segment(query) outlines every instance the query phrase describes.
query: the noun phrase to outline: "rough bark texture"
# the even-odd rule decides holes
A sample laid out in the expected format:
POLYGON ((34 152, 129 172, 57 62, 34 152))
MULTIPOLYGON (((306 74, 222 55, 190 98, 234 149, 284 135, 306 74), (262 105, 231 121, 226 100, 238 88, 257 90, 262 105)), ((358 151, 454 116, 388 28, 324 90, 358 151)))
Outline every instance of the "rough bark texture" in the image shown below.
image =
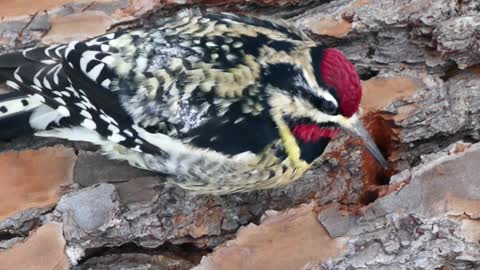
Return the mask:
POLYGON ((364 120, 373 136, 393 166, 387 173, 381 170, 356 140, 342 134, 328 147, 328 151, 301 180, 283 189, 222 196, 194 196, 176 187, 167 185, 157 176, 102 157, 96 148, 89 145, 50 139, 22 138, 0 143, 0 157, 6 169, 21 164, 23 170, 60 178, 47 187, 37 187, 4 169, 0 170, 0 189, 4 191, 27 190, 25 195, 0 198, 0 262, 23 263, 18 269, 39 269, 36 257, 29 255, 41 250, 40 239, 49 239, 69 260, 59 258, 57 263, 43 269, 191 269, 290 269, 480 269, 480 179, 476 170, 480 163, 480 29, 480 2, 475 0, 449 1, 408 0, 260 1, 142 1, 133 0, 77 1, 22 1, 0 4, 0 53, 26 47, 84 38, 134 24, 144 23, 185 6, 205 6, 216 9, 281 17, 307 32, 322 44, 341 48, 356 65, 364 82, 363 110, 364 120), (58 165, 58 172, 30 167, 49 158, 58 165), (3 217, 5 206, 16 206, 3 217), (21 155, 30 155, 30 162, 22 162, 21 155), (52 157, 52 144, 60 153, 52 157), (21 151, 17 156, 8 151, 21 151))

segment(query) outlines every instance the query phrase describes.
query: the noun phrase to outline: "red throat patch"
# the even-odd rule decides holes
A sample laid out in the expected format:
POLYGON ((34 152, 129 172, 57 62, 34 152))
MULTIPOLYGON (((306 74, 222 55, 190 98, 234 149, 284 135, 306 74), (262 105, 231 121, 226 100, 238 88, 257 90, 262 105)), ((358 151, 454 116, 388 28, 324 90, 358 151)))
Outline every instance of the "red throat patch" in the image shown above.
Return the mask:
POLYGON ((340 100, 340 110, 342 115, 346 117, 350 117, 358 111, 362 94, 360 79, 354 66, 344 55, 341 51, 333 48, 324 50, 323 59, 320 65, 321 73, 323 80, 327 86, 335 89, 340 100))
POLYGON ((335 129, 327 128, 322 128, 317 125, 313 124, 299 124, 292 127, 292 132, 295 137, 301 141, 305 143, 314 143, 323 138, 332 138, 337 135, 339 131, 335 129))

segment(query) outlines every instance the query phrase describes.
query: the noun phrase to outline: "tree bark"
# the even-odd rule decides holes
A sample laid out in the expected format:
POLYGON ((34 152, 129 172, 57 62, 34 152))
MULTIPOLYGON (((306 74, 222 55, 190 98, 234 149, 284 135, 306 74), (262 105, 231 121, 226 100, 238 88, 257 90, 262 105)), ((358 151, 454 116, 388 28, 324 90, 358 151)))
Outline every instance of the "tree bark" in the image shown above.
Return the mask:
MULTIPOLYGON (((65 166, 64 181, 56 190, 57 194, 53 203, 36 200, 34 204, 23 197, 15 199, 16 208, 0 214, 0 261, 12 259, 13 254, 30 258, 28 244, 36 239, 36 233, 49 224, 59 224, 68 263, 61 266, 82 269, 191 269, 283 269, 475 269, 480 267, 480 203, 480 179, 476 170, 480 163, 480 2, 474 0, 452 1, 402 0, 266 1, 141 1, 109 0, 98 2, 40 1, 36 4, 5 4, 0 25, 0 52, 88 37, 116 29, 149 22, 184 7, 196 6, 283 19, 303 30, 320 43, 339 48, 355 63, 363 81, 363 120, 393 167, 385 172, 375 163, 357 140, 343 134, 336 138, 306 176, 286 188, 224 196, 195 196, 177 187, 165 184, 162 179, 151 173, 132 168, 125 163, 108 160, 100 155, 97 148, 87 144, 40 138, 22 138, 0 143, 0 156, 5 155, 6 164, 16 164, 19 156, 5 154, 11 151, 27 152, 40 160, 53 151, 51 145, 60 145, 49 158, 57 161, 59 152, 73 160, 65 166)), ((7 190, 15 187, 0 181, 0 188, 7 190)), ((14 177, 0 171, 0 178, 14 177)), ((0 206, 13 203, 0 199, 0 206)))

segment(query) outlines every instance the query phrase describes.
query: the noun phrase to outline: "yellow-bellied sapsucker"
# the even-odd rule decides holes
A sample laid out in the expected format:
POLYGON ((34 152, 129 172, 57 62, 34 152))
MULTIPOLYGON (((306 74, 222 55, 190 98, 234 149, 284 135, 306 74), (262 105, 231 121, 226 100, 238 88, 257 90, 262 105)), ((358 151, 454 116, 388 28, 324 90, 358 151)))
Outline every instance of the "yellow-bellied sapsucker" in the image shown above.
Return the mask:
POLYGON ((91 142, 100 146, 110 158, 127 160, 131 165, 163 174, 173 183, 195 192, 220 194, 270 188, 287 184, 302 176, 312 162, 321 155, 330 140, 341 127, 363 138, 367 148, 382 165, 386 166, 386 162, 359 120, 358 112, 361 95, 360 80, 354 67, 339 50, 320 46, 301 33, 283 24, 257 18, 230 14, 187 11, 171 17, 161 19, 151 26, 111 33, 80 42, 26 50, 0 56, 0 78, 16 91, 1 97, 0 116, 3 136, 11 136, 18 132, 33 130, 36 135, 91 142))

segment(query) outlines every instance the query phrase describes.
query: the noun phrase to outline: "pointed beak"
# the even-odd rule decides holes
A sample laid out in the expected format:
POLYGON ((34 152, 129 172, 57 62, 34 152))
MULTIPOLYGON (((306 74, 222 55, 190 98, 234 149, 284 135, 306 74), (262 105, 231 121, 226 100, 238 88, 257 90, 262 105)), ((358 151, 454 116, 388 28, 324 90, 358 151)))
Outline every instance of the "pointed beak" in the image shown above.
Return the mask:
POLYGON ((371 155, 382 165, 384 169, 388 169, 388 164, 383 155, 363 125, 359 119, 356 115, 345 121, 342 126, 352 133, 354 135, 361 138, 365 146, 371 155))

